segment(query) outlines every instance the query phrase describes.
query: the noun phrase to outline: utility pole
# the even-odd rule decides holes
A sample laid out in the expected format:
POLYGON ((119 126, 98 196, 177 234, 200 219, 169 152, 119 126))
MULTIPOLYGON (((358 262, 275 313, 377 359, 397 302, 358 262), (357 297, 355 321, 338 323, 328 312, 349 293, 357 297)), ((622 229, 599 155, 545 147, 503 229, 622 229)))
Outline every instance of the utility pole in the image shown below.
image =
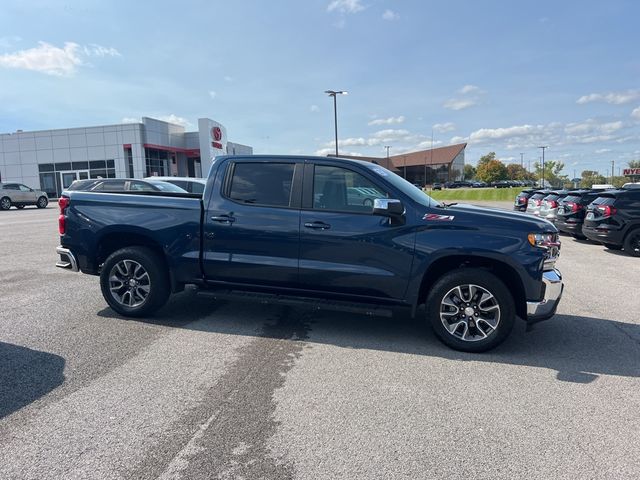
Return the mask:
POLYGON ((392 146, 384 146, 384 148, 386 149, 386 153, 387 163, 389 160, 389 151, 391 147, 392 146))
POLYGON ((524 168, 523 161, 523 159, 524 153, 520 153, 521 159, 521 168, 524 168))
POLYGON ((539 146, 538 148, 542 149, 542 188, 544 188, 545 184, 545 151, 548 146, 539 146))
POLYGON ((615 172, 615 160, 612 160, 611 163, 612 167, 611 174, 611 185, 613 185, 615 172))

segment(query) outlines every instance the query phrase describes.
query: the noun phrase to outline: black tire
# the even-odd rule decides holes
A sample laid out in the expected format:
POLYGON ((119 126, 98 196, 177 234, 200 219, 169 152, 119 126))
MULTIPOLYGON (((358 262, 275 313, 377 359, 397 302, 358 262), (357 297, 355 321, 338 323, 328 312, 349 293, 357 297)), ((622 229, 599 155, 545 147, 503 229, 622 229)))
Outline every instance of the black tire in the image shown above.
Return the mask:
POLYGON ((619 245, 607 243, 603 243, 603 244, 607 249, 612 250, 620 250, 623 248, 622 245, 619 245))
POLYGON ((373 207, 373 200, 369 198, 365 198, 363 201, 363 206, 369 207, 373 207))
POLYGON ((9 197, 3 197, 1 198, 0 199, 0 209, 3 210, 8 210, 10 209, 12 205, 11 201, 9 197))
POLYGON ((640 228, 636 228, 627 234, 624 243, 624 250, 628 255, 636 257, 640 257, 640 228))
POLYGON ((16 205, 16 208, 19 209, 24 209, 25 207, 25 205, 16 205))
POLYGON ((432 287, 426 299, 426 314, 427 320, 438 337, 444 344, 456 350, 477 353, 489 350, 497 346, 507 338, 513 328, 515 321, 515 306, 513 297, 503 282, 491 272, 479 269, 468 268, 453 271, 442 276, 432 287), (475 307, 475 313, 463 320, 449 311, 443 312, 442 310, 454 309, 445 300, 452 302, 450 295, 459 285, 462 289, 463 295, 470 299, 468 307, 466 301, 458 304, 465 309, 457 308, 459 315, 467 315, 467 308, 474 310, 474 306, 484 305, 480 312, 475 307), (456 327, 452 333, 444 326, 445 322, 452 328, 457 324, 462 328, 456 327), (477 287, 474 296, 472 289, 465 289, 465 286, 477 287), (484 292, 489 293, 493 298, 480 299, 485 298, 484 292), (479 292, 481 298, 476 298, 479 292), (487 316, 485 321, 481 316, 487 316), (492 321, 495 326, 489 326, 492 321), (470 333, 469 337, 462 339, 470 333), (499 306, 496 311, 495 305, 499 306), (480 321, 484 324, 482 328, 480 321))
POLYGON ((152 314, 162 307, 168 299, 170 294, 170 283, 168 269, 163 259, 149 248, 143 247, 127 247, 112 253, 103 264, 100 276, 100 283, 103 296, 112 309, 123 316, 134 317, 142 317, 152 314), (139 275, 143 269, 145 276, 139 275), (142 268, 141 271, 136 265, 142 268))
POLYGON ((573 235, 572 233, 573 238, 580 240, 588 240, 586 239, 588 238, 583 235, 574 233, 573 235))
POLYGON ((46 208, 48 204, 48 198, 44 196, 41 196, 38 200, 36 205, 38 209, 39 208, 46 208))

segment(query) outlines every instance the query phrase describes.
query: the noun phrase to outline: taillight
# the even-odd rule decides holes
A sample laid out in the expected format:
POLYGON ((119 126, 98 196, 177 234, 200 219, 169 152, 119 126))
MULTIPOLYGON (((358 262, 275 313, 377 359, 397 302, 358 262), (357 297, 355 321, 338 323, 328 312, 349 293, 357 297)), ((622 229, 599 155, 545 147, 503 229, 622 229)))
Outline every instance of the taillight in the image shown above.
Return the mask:
POLYGON ((517 200, 519 204, 523 204, 527 203, 527 199, 524 197, 518 197, 517 200))
POLYGON ((547 202, 549 203, 548 204, 549 208, 557 208, 558 204, 556 201, 552 200, 547 202))
POLYGON ((617 209, 611 206, 606 206, 598 205, 596 208, 601 212, 603 217, 609 217, 616 214, 617 210, 617 209))
POLYGON ((572 212, 576 212, 583 208, 584 207, 580 204, 573 202, 568 202, 567 201, 566 206, 570 208, 572 212))
POLYGON ((59 224, 59 234, 64 235, 66 230, 65 219, 65 211, 67 207, 68 207, 70 203, 70 199, 67 197, 61 196, 58 201, 60 212, 58 220, 59 224))

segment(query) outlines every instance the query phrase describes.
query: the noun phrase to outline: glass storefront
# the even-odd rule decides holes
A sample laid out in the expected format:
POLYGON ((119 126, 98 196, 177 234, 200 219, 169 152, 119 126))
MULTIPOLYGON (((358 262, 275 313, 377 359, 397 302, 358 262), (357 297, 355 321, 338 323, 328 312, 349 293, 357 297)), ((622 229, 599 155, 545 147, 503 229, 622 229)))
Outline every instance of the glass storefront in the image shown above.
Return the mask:
POLYGON ((115 162, 113 159, 105 160, 74 162, 63 162, 44 164, 39 164, 40 187, 51 198, 57 198, 64 189, 74 180, 92 178, 115 178, 115 162))

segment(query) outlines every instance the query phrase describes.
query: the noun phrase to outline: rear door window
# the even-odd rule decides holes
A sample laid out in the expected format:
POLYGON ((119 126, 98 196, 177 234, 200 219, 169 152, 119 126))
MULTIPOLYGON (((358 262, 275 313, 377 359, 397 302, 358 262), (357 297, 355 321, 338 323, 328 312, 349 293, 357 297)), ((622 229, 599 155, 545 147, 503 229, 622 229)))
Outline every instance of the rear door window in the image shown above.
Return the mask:
POLYGON ((371 213, 373 209, 374 199, 387 198, 387 194, 379 187, 359 173, 340 167, 317 165, 314 172, 313 203, 313 209, 365 213, 371 213))
POLYGON ((291 203, 291 196, 295 163, 264 163, 238 162, 233 165, 233 169, 227 195, 230 199, 239 203, 265 206, 288 207, 291 203))
POLYGON ((201 194, 204 192, 204 185, 198 182, 189 182, 189 186, 188 191, 192 193, 201 194))

